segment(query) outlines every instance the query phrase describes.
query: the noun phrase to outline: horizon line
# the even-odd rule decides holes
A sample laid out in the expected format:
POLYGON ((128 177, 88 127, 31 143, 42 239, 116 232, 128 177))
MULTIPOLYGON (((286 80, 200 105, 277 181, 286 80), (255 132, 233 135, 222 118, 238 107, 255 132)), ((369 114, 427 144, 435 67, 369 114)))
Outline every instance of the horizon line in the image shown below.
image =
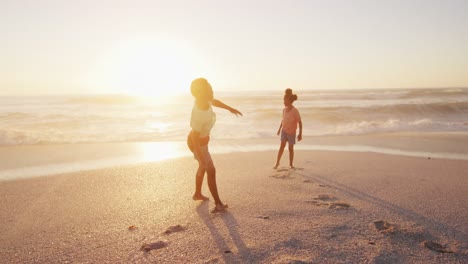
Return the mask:
MULTIPOLYGON (((301 91, 346 91, 350 92, 352 91, 375 90, 425 90, 448 89, 468 89, 468 86, 465 87, 461 86, 450 86, 446 87, 397 87, 375 88, 315 88, 303 89, 297 88, 294 90, 301 91)), ((0 97, 11 97, 52 96, 118 96, 141 97, 148 95, 129 94, 120 92, 114 93, 99 93, 54 93, 22 94, 0 94, 0 97)), ((215 92, 261 92, 275 91, 292 87, 286 87, 279 89, 259 89, 255 90, 249 89, 219 89, 215 92)), ((185 94, 180 93, 176 93, 170 96, 180 96, 185 94)), ((187 93, 189 96, 189 89, 187 93)))

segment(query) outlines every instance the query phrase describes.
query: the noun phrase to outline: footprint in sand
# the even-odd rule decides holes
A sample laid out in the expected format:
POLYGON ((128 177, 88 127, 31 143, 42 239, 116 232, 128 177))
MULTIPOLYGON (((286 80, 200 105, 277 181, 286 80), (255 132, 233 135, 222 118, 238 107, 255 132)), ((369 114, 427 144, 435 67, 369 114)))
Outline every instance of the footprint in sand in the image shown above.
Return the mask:
POLYGON ((352 206, 348 203, 342 202, 330 202, 336 200, 336 199, 333 195, 327 194, 321 194, 317 196, 319 197, 314 198, 314 201, 305 201, 308 203, 318 206, 328 206, 329 209, 346 209, 351 207, 352 206))
POLYGON ((381 233, 387 233, 392 232, 395 230, 395 226, 391 224, 386 221, 382 220, 377 220, 379 221, 374 221, 373 223, 376 229, 381 233))
POLYGON ((271 257, 273 258, 268 259, 268 263, 277 264, 281 264, 285 263, 292 264, 306 264, 315 263, 306 257, 296 256, 295 256, 285 252, 281 251, 277 252, 276 251, 276 256, 271 257))
POLYGON ((351 205, 347 203, 341 202, 333 202, 335 203, 331 203, 329 207, 331 209, 346 209, 351 207, 351 205))
POLYGON ((275 174, 271 176, 269 177, 271 177, 279 179, 291 179, 292 177, 291 178, 291 173, 277 173, 279 174, 275 174))
POLYGON ((319 194, 318 197, 314 198, 314 200, 328 201, 335 200, 337 199, 332 195, 330 194, 319 194))
POLYGON ((423 244, 425 247, 433 251, 435 251, 441 253, 454 253, 454 251, 447 249, 447 247, 436 242, 432 241, 424 241, 423 244))
POLYGON ((169 234, 177 232, 185 231, 186 228, 180 225, 174 225, 176 226, 171 226, 162 233, 169 235, 167 234, 169 234))
POLYGON ((373 223, 378 232, 391 235, 393 237, 398 237, 400 241, 405 241, 410 243, 419 242, 421 246, 433 251, 441 253, 454 253, 456 252, 448 248, 448 246, 441 244, 430 239, 431 235, 427 233, 422 230, 412 228, 408 230, 408 229, 392 224, 391 224, 383 220, 373 221, 373 223))
POLYGON ((318 206, 327 206, 330 204, 328 203, 321 202, 317 201, 306 201, 306 203, 308 203, 318 206))
POLYGON ((220 260, 217 258, 212 258, 212 259, 205 261, 204 264, 215 264, 220 263, 220 260))
POLYGON ((156 241, 158 242, 150 243, 145 243, 140 247, 140 251, 148 252, 152 250, 155 250, 163 248, 167 246, 168 244, 167 242, 163 241, 156 241))

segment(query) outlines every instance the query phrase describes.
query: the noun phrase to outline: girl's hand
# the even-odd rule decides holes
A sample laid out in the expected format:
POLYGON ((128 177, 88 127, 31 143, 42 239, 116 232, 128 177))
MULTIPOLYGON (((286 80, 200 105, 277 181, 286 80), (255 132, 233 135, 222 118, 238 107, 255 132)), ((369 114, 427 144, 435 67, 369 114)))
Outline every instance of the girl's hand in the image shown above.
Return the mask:
POLYGON ((211 101, 211 102, 213 106, 221 108, 229 111, 237 116, 239 115, 242 116, 242 113, 236 109, 229 106, 218 100, 213 98, 211 101))
POLYGON ((243 116, 241 112, 236 109, 232 108, 228 110, 231 112, 231 113, 236 115, 237 116, 243 116))

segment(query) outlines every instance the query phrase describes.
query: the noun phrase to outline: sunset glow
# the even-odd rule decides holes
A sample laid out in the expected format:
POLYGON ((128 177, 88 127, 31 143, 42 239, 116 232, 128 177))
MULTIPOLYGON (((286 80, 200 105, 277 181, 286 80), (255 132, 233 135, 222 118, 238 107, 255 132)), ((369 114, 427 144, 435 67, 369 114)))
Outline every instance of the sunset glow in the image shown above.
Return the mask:
POLYGON ((114 4, 104 1, 29 1, 27 5, 21 1, 5 0, 0 5, 0 95, 70 94, 112 94, 119 93, 144 96, 158 96, 186 92, 191 79, 202 76, 209 79, 216 90, 268 90, 289 87, 303 90, 326 89, 439 88, 468 87, 468 30, 467 1, 424 1, 420 0, 402 1, 293 1, 238 1, 234 2, 216 1, 124 1, 114 4))
POLYGON ((191 80, 195 76, 195 60, 193 55, 176 42, 172 43, 166 40, 145 38, 141 39, 132 39, 115 44, 109 51, 101 55, 91 69, 89 75, 88 84, 91 86, 104 87, 115 93, 121 93, 139 96, 162 96, 173 95, 187 92, 187 88, 191 80))

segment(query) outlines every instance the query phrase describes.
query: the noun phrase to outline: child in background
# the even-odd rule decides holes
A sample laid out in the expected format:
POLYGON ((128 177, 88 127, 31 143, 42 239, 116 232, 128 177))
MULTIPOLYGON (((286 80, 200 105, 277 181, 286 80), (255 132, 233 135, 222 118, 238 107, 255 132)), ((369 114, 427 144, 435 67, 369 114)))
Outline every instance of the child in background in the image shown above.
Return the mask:
POLYGON ((279 136, 281 132, 281 142, 277 157, 277 160, 274 169, 277 169, 279 165, 286 143, 288 141, 289 155, 289 164, 290 168, 294 168, 293 164, 294 156, 294 145, 296 142, 296 132, 298 124, 299 126, 299 133, 297 137, 298 142, 302 140, 302 123, 299 111, 293 106, 293 102, 297 100, 297 95, 292 93, 292 89, 289 88, 285 90, 284 101, 285 108, 283 110, 282 121, 278 129, 277 134, 279 136))

